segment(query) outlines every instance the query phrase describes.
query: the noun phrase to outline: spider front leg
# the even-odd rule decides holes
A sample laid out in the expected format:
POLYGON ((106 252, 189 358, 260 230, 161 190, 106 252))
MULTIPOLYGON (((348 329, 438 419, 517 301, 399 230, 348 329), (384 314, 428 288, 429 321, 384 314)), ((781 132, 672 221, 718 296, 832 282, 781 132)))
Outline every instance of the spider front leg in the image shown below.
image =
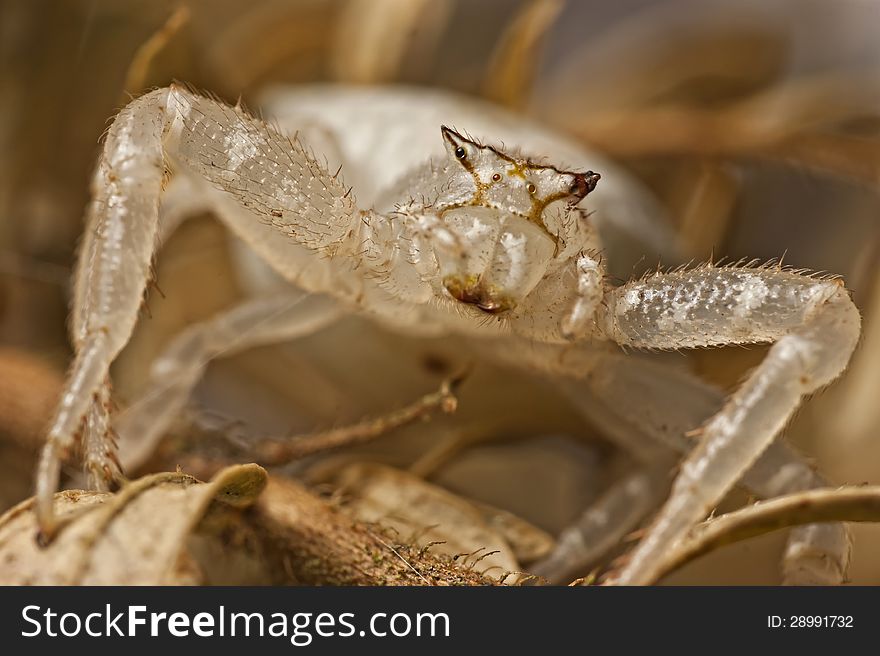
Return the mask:
MULTIPOLYGON (((58 485, 61 463, 69 454, 93 404, 102 402, 110 364, 131 337, 149 277, 158 228, 158 206, 168 159, 227 194, 250 213, 253 223, 270 227, 273 233, 309 250, 330 253, 343 247, 357 222, 357 208, 342 181, 322 168, 302 145, 242 111, 175 87, 151 91, 123 109, 110 127, 92 184, 93 200, 88 211, 86 231, 79 258, 71 326, 76 356, 38 464, 36 488, 38 518, 44 538, 50 538, 55 529, 52 495, 58 485)), ((103 463, 112 462, 115 448, 110 438, 87 444, 87 451, 106 454, 103 463)), ((105 424, 97 413, 92 424, 105 424)))
MULTIPOLYGON (((535 344, 517 347, 503 344, 493 354, 511 365, 525 366, 551 375, 558 390, 587 421, 605 437, 626 450, 640 465, 644 472, 655 469, 670 471, 674 463, 688 455, 699 442, 688 434, 724 407, 724 393, 687 372, 636 354, 613 352, 596 344, 572 345, 561 350, 549 345, 540 348, 535 344)), ((795 528, 791 532, 783 561, 784 582, 791 584, 838 584, 844 580, 850 558, 850 533, 844 523, 823 523, 795 528)), ((793 492, 828 486, 827 482, 782 441, 775 441, 741 477, 740 484, 756 496, 766 499, 793 492)), ((595 534, 593 517, 607 517, 606 504, 600 502, 570 529, 577 535, 585 528, 591 537, 589 542, 581 539, 565 540, 555 564, 583 559, 585 564, 597 550, 593 546, 606 539, 595 534), (585 546, 579 555, 569 549, 579 545, 585 546)), ((610 490, 608 499, 613 508, 627 508, 626 523, 639 522, 644 518, 631 510, 642 509, 646 515, 655 509, 654 505, 629 500, 632 491, 624 484, 613 495, 610 490)), ((657 484, 652 493, 658 498, 668 496, 669 481, 653 478, 657 484)), ((603 522, 609 534, 622 535, 618 526, 603 522)), ((551 567, 543 574, 561 573, 551 567)), ((627 533, 635 524, 621 530, 627 533)))
MULTIPOLYGON (((681 460, 698 444, 691 432, 721 409, 725 400, 723 392, 686 371, 680 371, 637 355, 606 353, 590 367, 578 367, 570 373, 576 377, 581 370, 589 370, 583 385, 560 382, 559 388, 591 423, 602 429, 604 434, 624 446, 647 465, 652 465, 665 456, 655 448, 662 444, 681 460), (633 449, 643 441, 654 448, 633 449), (629 402, 621 405, 622 397, 629 402)), ((821 523, 797 527, 791 531, 783 560, 783 582, 787 584, 817 584, 836 585, 845 580, 850 557, 850 533, 845 523, 821 523)), ((829 483, 783 441, 777 439, 742 476, 738 484, 763 499, 820 487, 828 487, 829 483)), ((666 498, 668 489, 661 493, 666 498)))
POLYGON ((774 268, 742 269, 708 267, 658 275, 614 289, 606 298, 607 305, 600 320, 607 335, 619 344, 640 348, 684 348, 775 341, 765 358, 727 402, 703 427, 699 444, 684 461, 667 502, 615 582, 622 584, 640 584, 652 581, 660 565, 696 522, 704 518, 777 436, 805 396, 832 382, 846 367, 860 335, 860 315, 839 281, 817 279, 774 268))
MULTIPOLYGON (((90 412, 94 415, 93 427, 100 425, 100 409, 89 410, 95 404, 101 404, 110 363, 128 340, 133 329, 148 279, 158 222, 158 203, 165 169, 162 141, 166 128, 162 102, 153 101, 139 106, 131 105, 120 113, 107 135, 104 152, 92 181, 93 199, 88 209, 87 228, 80 251, 71 325, 75 356, 66 387, 49 429, 47 440, 39 461, 36 479, 37 511, 44 536, 49 537, 53 530, 52 495, 58 484, 62 460, 69 456, 77 435, 90 412)), ((112 443, 99 444, 100 438, 90 432, 88 451, 113 450, 112 443)))

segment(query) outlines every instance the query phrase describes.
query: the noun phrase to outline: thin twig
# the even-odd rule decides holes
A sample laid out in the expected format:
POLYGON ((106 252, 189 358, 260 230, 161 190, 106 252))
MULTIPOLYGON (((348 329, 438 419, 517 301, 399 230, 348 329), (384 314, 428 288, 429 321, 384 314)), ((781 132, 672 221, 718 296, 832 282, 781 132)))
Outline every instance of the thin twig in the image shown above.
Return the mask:
POLYGON ((259 461, 269 465, 278 465, 319 452, 370 441, 393 430, 411 423, 438 410, 448 414, 456 410, 457 400, 453 392, 463 379, 462 375, 443 382, 438 390, 426 395, 409 405, 382 416, 368 419, 358 423, 322 432, 282 439, 267 439, 257 445, 257 457, 259 461))
POLYGON ((835 133, 817 133, 776 131, 752 127, 761 123, 750 117, 746 118, 733 111, 714 113, 707 110, 684 108, 636 109, 629 113, 618 112, 612 115, 591 117, 584 127, 577 131, 590 145, 618 157, 661 155, 693 155, 709 157, 750 158, 774 160, 875 187, 880 183, 880 139, 835 133))
MULTIPOLYGON (((126 94, 136 95, 143 91, 150 67, 158 54, 166 47, 168 43, 188 22, 190 18, 190 10, 184 5, 179 5, 171 14, 163 25, 143 43, 137 49, 127 70, 123 88, 126 94)), ((127 96, 122 99, 126 103, 131 99, 127 96)))
POLYGON ((658 580, 700 556, 720 547, 773 531, 799 525, 827 522, 849 521, 854 522, 880 522, 880 486, 863 486, 831 489, 816 489, 789 495, 758 503, 708 521, 696 527, 686 541, 662 565, 655 580, 658 580))
POLYGON ((373 524, 360 521, 290 479, 279 477, 270 479, 255 508, 242 516, 254 530, 259 541, 266 546, 265 557, 279 575, 278 583, 306 585, 341 585, 345 586, 382 585, 497 585, 496 580, 453 562, 448 556, 394 540, 373 524))

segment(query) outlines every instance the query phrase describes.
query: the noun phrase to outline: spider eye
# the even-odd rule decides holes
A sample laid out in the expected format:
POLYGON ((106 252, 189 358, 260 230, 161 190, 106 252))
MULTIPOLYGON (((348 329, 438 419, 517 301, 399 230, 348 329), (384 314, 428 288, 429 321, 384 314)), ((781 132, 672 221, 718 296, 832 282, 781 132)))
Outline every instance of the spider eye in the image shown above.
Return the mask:
POLYGON ((528 183, 526 188, 529 194, 535 194, 536 192, 536 186, 532 183, 528 183))
POLYGON ((501 179, 501 175, 498 173, 496 173, 492 175, 492 180, 496 182, 500 181, 501 179))
POLYGON ((465 159, 467 154, 465 149, 461 146, 458 146, 455 150, 455 155, 457 158, 462 160, 465 159))

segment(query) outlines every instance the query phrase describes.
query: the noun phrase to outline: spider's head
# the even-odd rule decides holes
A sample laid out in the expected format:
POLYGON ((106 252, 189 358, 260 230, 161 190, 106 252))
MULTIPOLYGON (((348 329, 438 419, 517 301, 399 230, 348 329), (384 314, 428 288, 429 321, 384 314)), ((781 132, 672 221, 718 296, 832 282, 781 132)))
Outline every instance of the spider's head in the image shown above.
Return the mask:
POLYGON ((480 144, 443 125, 441 131, 448 155, 460 168, 457 175, 464 180, 470 179, 470 185, 454 185, 460 189, 470 187, 469 197, 457 200, 457 205, 480 206, 504 211, 524 218, 540 227, 554 240, 565 239, 560 226, 552 224, 545 215, 548 208, 560 202, 570 206, 576 205, 594 189, 600 178, 600 174, 590 171, 583 173, 560 170, 553 166, 511 156, 492 146, 480 144))
POLYGON ((472 305, 487 313, 497 314, 511 309, 537 285, 552 260, 577 238, 579 216, 574 207, 595 188, 600 176, 590 171, 584 173, 561 170, 555 167, 512 156, 494 147, 478 143, 445 126, 441 130, 448 155, 453 161, 448 197, 440 200, 437 204, 446 227, 455 238, 456 248, 441 249, 438 254, 445 289, 455 300, 472 305))

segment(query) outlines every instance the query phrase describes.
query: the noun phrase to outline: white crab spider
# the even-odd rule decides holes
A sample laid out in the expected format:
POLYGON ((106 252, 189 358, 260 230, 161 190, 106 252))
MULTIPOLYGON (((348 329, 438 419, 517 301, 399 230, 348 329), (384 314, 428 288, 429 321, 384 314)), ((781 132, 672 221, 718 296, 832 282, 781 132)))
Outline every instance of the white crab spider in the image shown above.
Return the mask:
MULTIPOLYGON (((201 185, 221 220, 278 273, 312 295, 292 308, 288 298, 258 298, 192 330, 175 342, 153 374, 167 379, 164 408, 179 408, 208 357, 238 338, 238 347, 289 339, 317 330, 344 312, 360 311, 395 330, 429 334, 460 333, 479 339, 486 352, 519 365, 582 381, 585 387, 569 389, 576 404, 619 441, 629 441, 627 415, 634 415, 644 433, 687 455, 667 503, 617 580, 625 584, 648 581, 668 551, 741 479, 763 496, 822 484, 821 479, 779 444, 768 447, 806 395, 829 383, 844 370, 859 337, 859 314, 840 281, 820 279, 773 267, 739 268, 711 266, 658 274, 614 288, 606 281, 596 233, 578 204, 597 185, 598 173, 562 170, 476 141, 446 127, 440 130, 447 156, 424 163, 374 198, 372 209, 358 207, 355 193, 295 139, 237 109, 174 86, 148 93, 125 107, 110 127, 93 182, 93 199, 79 261, 72 324, 76 357, 36 473, 41 528, 48 537, 56 528, 51 508, 62 462, 81 432, 85 464, 93 485, 102 486, 118 476, 113 441, 108 436, 109 366, 131 336, 148 279, 159 232, 159 203, 168 166, 201 185), (684 348, 775 341, 766 358, 719 411, 706 387, 679 373, 657 376, 657 367, 608 351, 609 342, 635 348, 684 348), (693 395, 676 403, 688 409, 661 423, 639 408, 619 408, 628 381, 644 385, 649 378, 659 394, 693 395), (707 418, 694 450, 683 433, 707 418), (593 400, 582 398, 577 389, 587 389, 593 400)), ((802 565, 804 550, 829 567, 845 570, 849 538, 841 525, 802 528, 788 551, 802 565)))

